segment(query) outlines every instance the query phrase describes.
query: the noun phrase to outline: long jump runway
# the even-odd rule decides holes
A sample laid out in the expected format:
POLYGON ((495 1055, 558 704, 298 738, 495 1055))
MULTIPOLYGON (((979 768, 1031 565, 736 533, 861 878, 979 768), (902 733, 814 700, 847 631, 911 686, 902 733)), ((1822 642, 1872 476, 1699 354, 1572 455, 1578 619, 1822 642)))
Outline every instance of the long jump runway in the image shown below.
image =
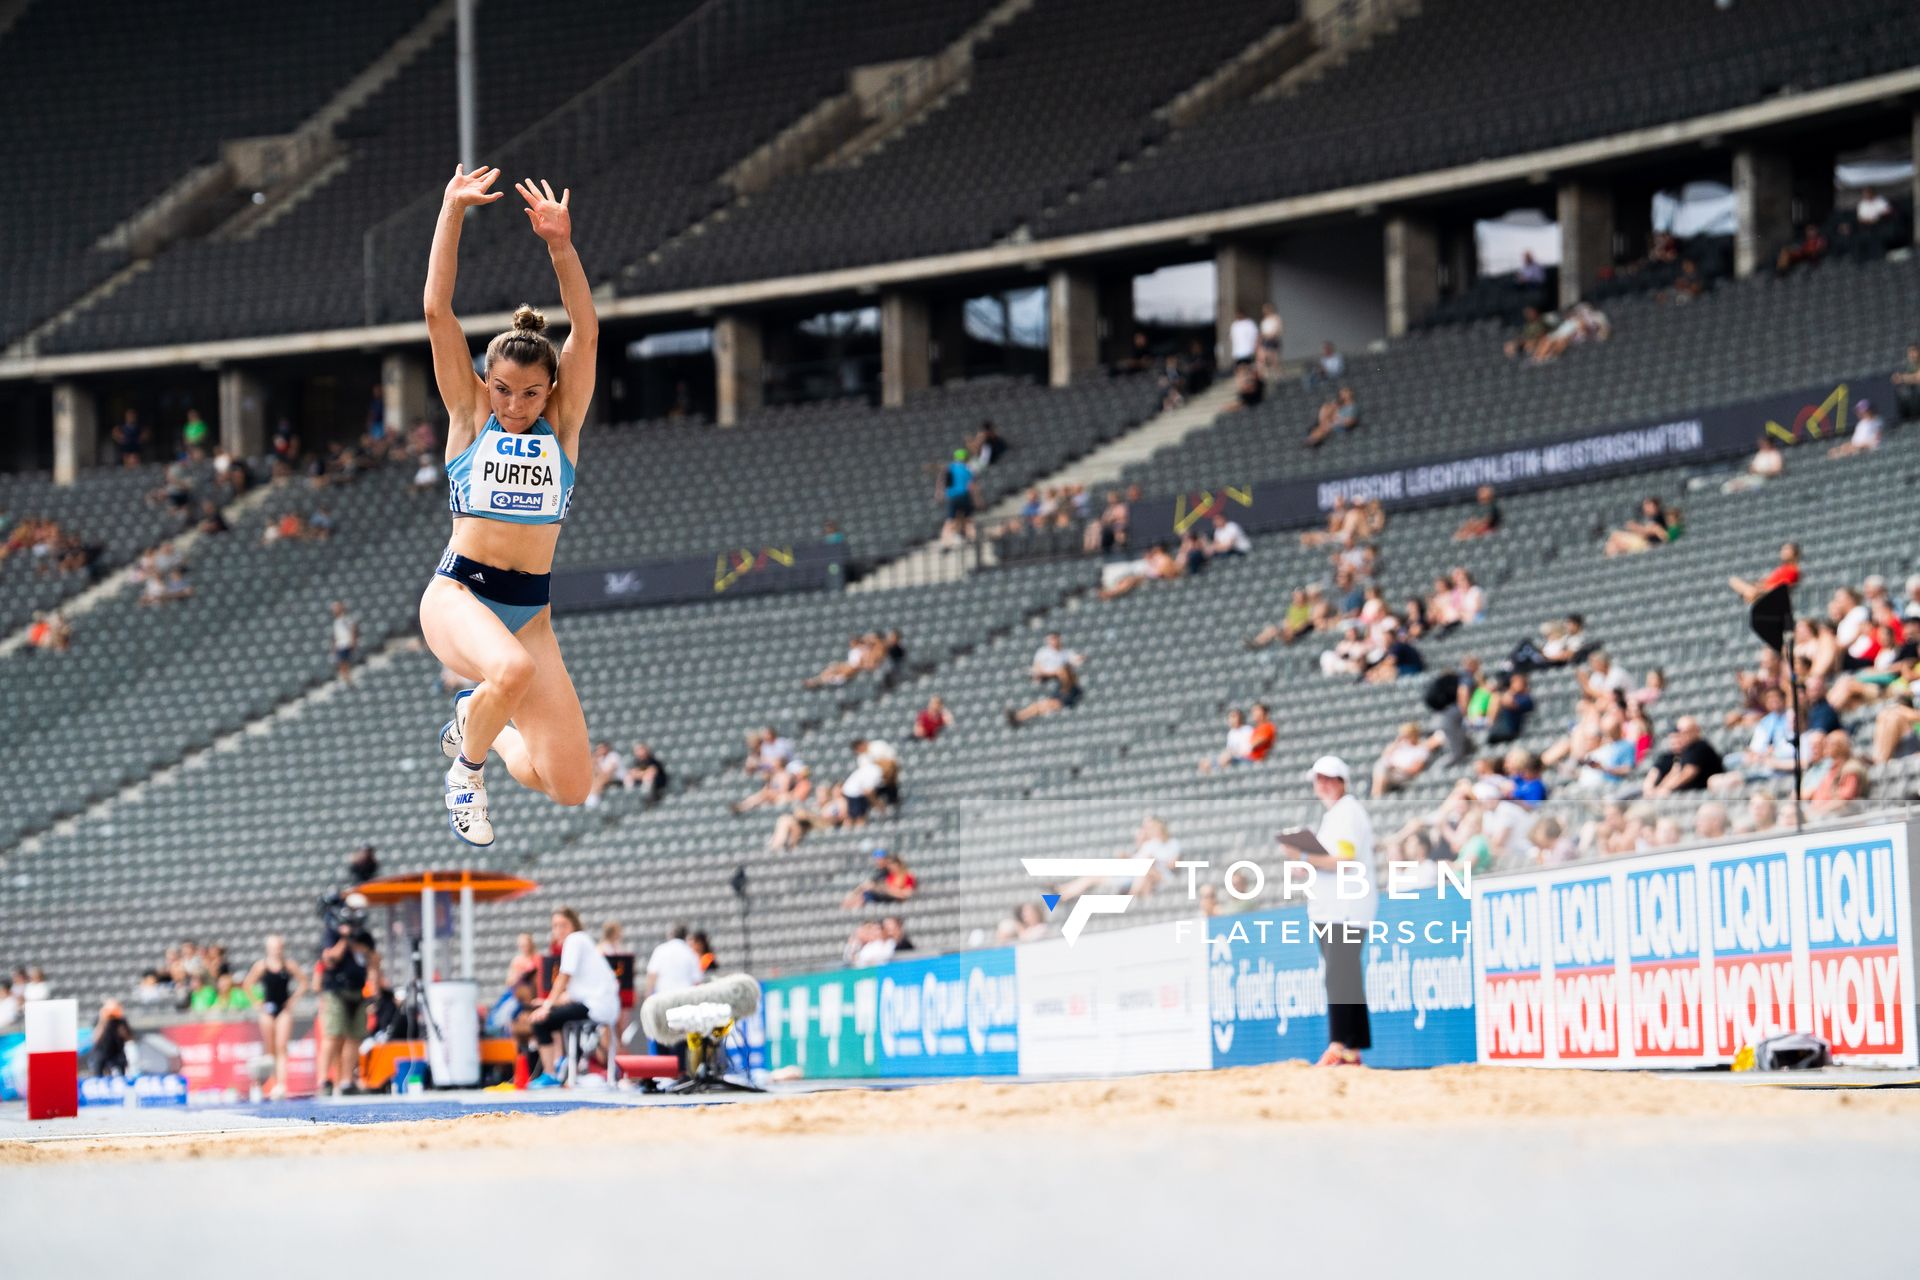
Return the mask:
POLYGON ((526 1264, 646 1271, 698 1261, 717 1275, 764 1267, 785 1276, 873 1270, 903 1276, 1207 1274, 1230 1264, 1271 1274, 1608 1276, 1809 1268, 1875 1275, 1914 1274, 1917 1242, 1902 1226, 1920 1192, 1920 1090, 1772 1089, 1632 1074, 1453 1068, 1425 1072, 1319 1071, 1288 1065, 1231 1071, 1038 1084, 971 1082, 770 1096, 728 1106, 628 1106, 607 1098, 524 1099, 535 1113, 497 1114, 515 1097, 430 1098, 337 1108, 411 1123, 371 1124, 288 1103, 185 1134, 0 1142, 0 1272, 28 1278, 127 1263, 129 1255, 191 1257, 195 1275, 338 1275, 351 1240, 387 1269, 455 1266, 479 1276, 526 1264), (326 1249, 300 1245, 323 1222, 326 1249))

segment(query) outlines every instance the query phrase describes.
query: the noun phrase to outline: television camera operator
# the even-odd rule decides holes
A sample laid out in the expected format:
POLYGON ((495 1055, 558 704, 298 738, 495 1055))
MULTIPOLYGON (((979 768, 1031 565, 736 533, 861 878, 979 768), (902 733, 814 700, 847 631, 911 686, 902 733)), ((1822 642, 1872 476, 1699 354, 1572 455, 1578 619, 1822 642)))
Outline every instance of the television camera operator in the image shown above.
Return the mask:
POLYGON ((316 1067, 316 1086, 324 1095, 331 1074, 335 1095, 351 1095, 364 1092, 357 1080, 360 1045, 367 1032, 368 985, 378 987, 380 980, 380 958, 374 937, 367 927, 367 900, 359 893, 334 893, 319 904, 323 927, 320 946, 321 1042, 316 1067))

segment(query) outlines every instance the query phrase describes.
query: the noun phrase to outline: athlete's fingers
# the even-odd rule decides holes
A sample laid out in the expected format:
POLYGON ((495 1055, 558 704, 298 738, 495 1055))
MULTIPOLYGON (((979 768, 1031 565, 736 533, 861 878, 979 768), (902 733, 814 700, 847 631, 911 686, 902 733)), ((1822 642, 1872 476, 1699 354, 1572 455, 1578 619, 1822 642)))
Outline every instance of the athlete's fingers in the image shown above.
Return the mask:
POLYGON ((521 180, 514 184, 515 191, 531 206, 538 204, 537 199, 528 180, 521 180))
POLYGON ((565 188, 559 201, 563 208, 567 207, 570 197, 570 188, 565 188))
POLYGON ((555 201, 556 197, 550 184, 544 179, 540 179, 540 185, 548 201, 555 201))

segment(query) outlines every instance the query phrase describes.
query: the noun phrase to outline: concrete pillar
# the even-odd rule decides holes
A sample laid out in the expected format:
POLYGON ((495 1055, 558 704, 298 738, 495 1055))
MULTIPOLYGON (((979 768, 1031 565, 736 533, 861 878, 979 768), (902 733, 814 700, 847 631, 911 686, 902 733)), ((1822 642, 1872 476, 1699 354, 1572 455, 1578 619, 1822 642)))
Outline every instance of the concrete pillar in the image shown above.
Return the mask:
POLYGON ((1611 189, 1600 182, 1569 180, 1559 186, 1557 216, 1561 232, 1562 248, 1559 281, 1559 306, 1566 309, 1578 301, 1601 279, 1601 272, 1612 265, 1614 230, 1614 203, 1611 189))
POLYGON ((244 368, 230 366, 221 370, 218 385, 218 426, 221 444, 231 453, 241 458, 257 458, 267 454, 267 408, 265 387, 259 378, 244 368))
POLYGON ((54 455, 53 474, 56 485, 73 484, 80 472, 96 464, 100 435, 100 424, 97 403, 91 391, 76 383, 60 382, 53 387, 54 455))
POLYGON ((726 427, 737 425, 742 416, 760 408, 764 397, 763 362, 764 327, 756 316, 732 313, 719 318, 714 327, 712 344, 716 371, 716 416, 719 426, 726 427))
POLYGON ((964 379, 966 375, 967 340, 966 329, 966 301, 962 296, 931 298, 929 305, 933 357, 938 380, 942 383, 964 379))
POLYGON ((1736 199, 1735 275, 1741 279, 1768 267, 1778 246, 1792 237, 1793 166, 1788 155, 1744 145, 1735 152, 1733 166, 1733 186, 1736 199))
POLYGON ((1260 318, 1263 306, 1269 301, 1270 269, 1267 254, 1263 248, 1241 243, 1228 243, 1220 246, 1216 253, 1216 357, 1222 370, 1229 366, 1231 357, 1230 327, 1238 314, 1243 313, 1257 322, 1260 318))
POLYGON ((1384 240, 1387 328, 1390 336, 1401 336, 1431 311, 1438 300, 1439 237, 1436 227, 1428 221, 1406 214, 1396 214, 1387 219, 1384 226, 1384 240))
POLYGON ((412 353, 394 352, 383 356, 381 367, 381 381, 386 427, 390 439, 404 440, 406 434, 417 420, 427 417, 433 401, 430 390, 430 368, 425 358, 412 353))
POLYGON ((1098 289, 1098 302, 1100 322, 1100 360, 1111 366, 1130 357, 1135 326, 1133 279, 1129 272, 1102 277, 1098 289))
POLYGON ((881 302, 882 402, 885 407, 902 406, 911 393, 926 389, 930 384, 931 375, 929 306, 923 295, 892 292, 883 295, 881 302))
POLYGON ((1098 366, 1100 351, 1099 292, 1092 274, 1057 268, 1050 273, 1048 291, 1049 383, 1055 387, 1068 386, 1077 376, 1098 366))

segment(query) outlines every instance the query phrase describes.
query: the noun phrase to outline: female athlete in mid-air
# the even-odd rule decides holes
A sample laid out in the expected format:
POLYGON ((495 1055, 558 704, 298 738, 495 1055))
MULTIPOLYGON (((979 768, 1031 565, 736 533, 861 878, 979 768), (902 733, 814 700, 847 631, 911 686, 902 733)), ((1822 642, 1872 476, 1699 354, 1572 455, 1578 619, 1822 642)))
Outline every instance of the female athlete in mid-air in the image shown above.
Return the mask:
POLYGON ((432 244, 424 300, 437 384, 449 417, 446 461, 453 525, 451 541, 420 603, 421 624, 428 647, 447 667, 479 686, 455 696, 453 718, 442 730, 442 751, 454 760, 445 777, 446 820, 455 836, 473 846, 493 844, 482 765, 495 750, 515 779, 565 805, 579 805, 588 795, 591 771, 586 722, 551 626, 548 583, 560 527, 570 507, 581 426, 594 388, 598 325, 586 275, 572 243, 568 190, 557 198, 546 181, 516 183, 534 232, 546 242, 571 328, 559 351, 543 333, 545 318, 526 305, 515 312, 513 327, 488 343, 483 376, 476 376, 467 340, 453 312, 458 242, 466 209, 499 200, 505 192, 488 192, 500 170, 482 166, 469 175, 459 166, 447 187, 432 244))

